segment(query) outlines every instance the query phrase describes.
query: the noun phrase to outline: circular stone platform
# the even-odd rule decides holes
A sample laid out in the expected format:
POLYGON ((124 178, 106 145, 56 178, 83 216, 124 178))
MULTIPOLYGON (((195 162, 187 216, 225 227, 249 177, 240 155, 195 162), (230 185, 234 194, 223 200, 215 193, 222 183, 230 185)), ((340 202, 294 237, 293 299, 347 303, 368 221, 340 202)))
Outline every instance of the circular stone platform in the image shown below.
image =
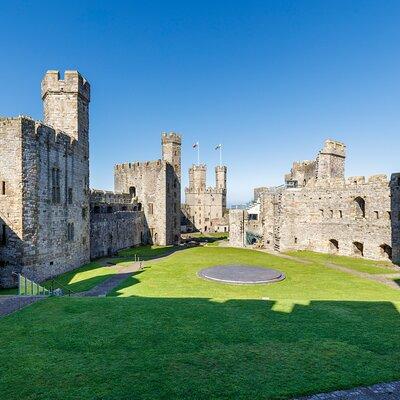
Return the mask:
POLYGON ((221 266, 216 266, 207 268, 199 271, 198 276, 202 278, 220 282, 222 283, 241 284, 257 284, 277 282, 283 280, 286 276, 280 271, 262 267, 258 267, 243 265, 223 265, 221 266))

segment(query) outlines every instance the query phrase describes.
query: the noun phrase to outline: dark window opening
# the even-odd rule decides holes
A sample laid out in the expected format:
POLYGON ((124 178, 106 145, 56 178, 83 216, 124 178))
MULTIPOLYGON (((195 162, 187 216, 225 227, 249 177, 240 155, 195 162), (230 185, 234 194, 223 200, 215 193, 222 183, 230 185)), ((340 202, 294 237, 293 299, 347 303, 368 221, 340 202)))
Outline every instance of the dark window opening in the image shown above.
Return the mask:
POLYGON ((379 219, 379 212, 378 211, 374 211, 375 219, 379 219))
POLYGON ((140 203, 138 203, 137 208, 138 211, 142 211, 142 204, 140 203))
POLYGON ((52 171, 52 201, 55 205, 56 204, 60 203, 60 172, 59 168, 53 168, 52 171))
POLYGON ((67 228, 67 240, 69 241, 73 241, 74 239, 74 224, 72 223, 68 223, 67 228))
POLYGON ((107 209, 107 213, 113 213, 113 207, 112 206, 108 206, 107 209))
POLYGON ((94 214, 96 214, 100 213, 100 206, 94 206, 93 209, 94 214))
MULTIPOLYGON (((87 210, 84 206, 82 209, 82 219, 86 219, 87 215, 87 210)), ((97 205, 95 208, 98 207, 97 205)))
POLYGON ((7 232, 6 227, 8 227, 4 224, 2 224, 1 235, 0 239, 0 243, 3 247, 4 246, 7 244, 7 232))
POLYGON ((298 242, 298 238, 296 237, 294 237, 294 243, 297 244, 298 242))
POLYGON ((386 244, 382 244, 380 247, 381 252, 381 256, 390 260, 392 259, 392 250, 391 246, 390 246, 386 244))
POLYGON ((129 194, 134 197, 136 197, 136 188, 133 186, 132 185, 129 189, 129 194))
POLYGON ((337 240, 335 239, 330 239, 329 242, 329 248, 332 253, 337 253, 339 250, 339 244, 337 240))
POLYGON ((5 195, 6 193, 6 182, 4 181, 2 181, 2 195, 5 195))
POLYGON ((357 197, 354 199, 355 205, 355 209, 356 217, 363 218, 365 218, 365 200, 361 197, 357 197))
POLYGON ((342 218, 343 217, 343 213, 342 210, 339 210, 339 218, 342 218))
POLYGON ((363 256, 364 254, 364 247, 363 243, 357 242, 353 242, 353 254, 357 256, 363 256))
POLYGON ((68 188, 68 204, 72 204, 73 202, 73 192, 72 188, 68 188))

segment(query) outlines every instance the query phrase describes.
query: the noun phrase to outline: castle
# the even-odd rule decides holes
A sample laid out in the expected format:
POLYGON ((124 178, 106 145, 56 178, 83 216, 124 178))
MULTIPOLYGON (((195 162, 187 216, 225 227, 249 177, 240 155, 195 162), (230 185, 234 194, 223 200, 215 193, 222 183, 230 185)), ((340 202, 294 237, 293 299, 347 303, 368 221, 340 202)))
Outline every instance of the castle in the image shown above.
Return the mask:
POLYGON ((285 177, 285 184, 280 187, 255 189, 255 202, 259 207, 259 212, 255 214, 246 210, 230 210, 230 243, 235 246, 244 246, 254 244, 272 251, 307 250, 351 256, 357 256, 371 259, 400 261, 400 173, 394 173, 389 181, 385 175, 375 175, 367 179, 361 176, 345 178, 345 168, 346 146, 338 141, 327 140, 316 158, 310 161, 294 162, 290 172, 285 177))
POLYGON ((227 183, 226 179, 227 175, 227 167, 220 165, 215 168, 215 187, 206 187, 206 164, 192 165, 189 170, 189 186, 185 188, 185 204, 182 205, 182 210, 185 217, 185 225, 187 231, 214 232, 228 232, 228 217, 226 205, 227 183))
POLYGON ((89 119, 90 85, 77 71, 66 71, 62 80, 58 71, 47 71, 42 82, 42 96, 44 111, 44 122, 36 121, 28 117, 0 118, 0 287, 10 287, 16 284, 15 273, 21 273, 30 278, 41 281, 85 264, 92 258, 113 254, 121 248, 149 243, 164 245, 179 243, 180 229, 180 205, 181 137, 174 133, 162 135, 162 160, 115 165, 115 192, 89 190, 89 119))

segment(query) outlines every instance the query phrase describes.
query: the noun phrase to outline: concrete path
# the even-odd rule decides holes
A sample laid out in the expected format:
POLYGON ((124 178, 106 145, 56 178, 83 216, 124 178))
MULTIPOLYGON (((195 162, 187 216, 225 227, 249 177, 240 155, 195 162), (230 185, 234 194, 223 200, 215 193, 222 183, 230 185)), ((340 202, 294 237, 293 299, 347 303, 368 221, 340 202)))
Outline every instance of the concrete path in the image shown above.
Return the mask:
POLYGON ((0 318, 11 313, 42 299, 46 298, 48 296, 0 296, 0 318))
POLYGON ((400 400, 400 381, 395 381, 395 382, 379 384, 367 387, 336 391, 329 393, 324 393, 303 397, 296 399, 297 400, 379 400, 400 400))

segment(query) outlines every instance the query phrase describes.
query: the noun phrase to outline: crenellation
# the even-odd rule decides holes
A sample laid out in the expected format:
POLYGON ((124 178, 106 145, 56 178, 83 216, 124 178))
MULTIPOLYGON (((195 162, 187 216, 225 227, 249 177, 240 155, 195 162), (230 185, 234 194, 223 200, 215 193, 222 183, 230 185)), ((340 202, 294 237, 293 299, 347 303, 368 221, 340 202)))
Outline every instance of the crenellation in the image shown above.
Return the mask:
POLYGON ((314 162, 294 163, 290 174, 285 175, 285 186, 274 189, 264 188, 255 190, 255 197, 261 205, 258 223, 253 219, 245 218, 243 228, 239 230, 237 217, 232 216, 230 230, 232 238, 231 244, 245 246, 254 243, 272 251, 307 250, 380 260, 400 261, 400 173, 391 174, 390 182, 385 174, 374 175, 368 178, 361 176, 344 178, 344 163, 346 146, 339 142, 328 140, 314 162), (305 176, 298 173, 301 169, 314 164, 316 175, 306 182, 296 181, 305 176), (261 239, 256 235, 262 230, 261 239), (232 232, 236 232, 236 236, 232 236, 232 232))

